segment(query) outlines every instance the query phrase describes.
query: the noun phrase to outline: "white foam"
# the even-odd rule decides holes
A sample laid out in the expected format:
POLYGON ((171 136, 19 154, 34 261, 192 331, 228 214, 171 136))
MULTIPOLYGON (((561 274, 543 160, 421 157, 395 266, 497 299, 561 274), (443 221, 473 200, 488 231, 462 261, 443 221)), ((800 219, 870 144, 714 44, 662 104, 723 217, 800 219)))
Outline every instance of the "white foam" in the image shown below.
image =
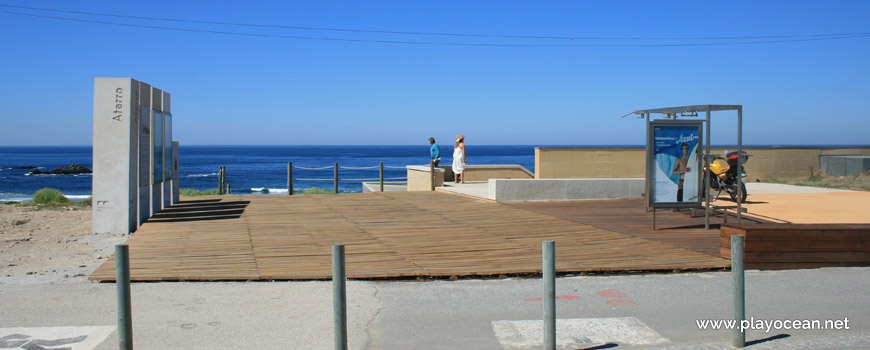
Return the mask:
POLYGON ((192 174, 186 175, 183 177, 211 177, 219 175, 216 173, 211 173, 209 174, 192 174))
POLYGON ((250 191, 253 192, 259 192, 273 194, 288 193, 288 189, 272 188, 268 188, 262 187, 264 188, 251 188, 250 191))
POLYGON ((63 195, 67 198, 74 201, 79 201, 89 199, 93 196, 90 195, 63 195))

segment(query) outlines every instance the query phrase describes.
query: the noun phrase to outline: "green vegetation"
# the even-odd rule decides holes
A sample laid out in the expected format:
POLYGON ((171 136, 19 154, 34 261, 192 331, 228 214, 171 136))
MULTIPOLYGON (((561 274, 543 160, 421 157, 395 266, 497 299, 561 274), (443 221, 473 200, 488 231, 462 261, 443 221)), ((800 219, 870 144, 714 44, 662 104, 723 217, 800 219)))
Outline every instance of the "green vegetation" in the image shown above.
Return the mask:
POLYGON ((218 189, 211 189, 203 191, 192 189, 180 189, 180 195, 185 196, 193 196, 214 195, 218 195, 219 193, 218 189))
POLYGON ((79 202, 73 201, 64 196, 60 191, 49 188, 43 188, 35 193, 32 201, 19 203, 18 205, 23 206, 55 207, 88 207, 92 205, 92 201, 90 198, 79 202))
POLYGON ((60 191, 53 189, 47 188, 43 188, 34 194, 34 199, 33 197, 32 203, 36 205, 68 205, 73 203, 73 201, 65 197, 60 191))
POLYGON ((842 189, 860 191, 870 191, 870 172, 865 172, 864 174, 853 176, 833 177, 835 176, 816 176, 797 178, 766 178, 762 182, 773 183, 788 184, 792 185, 842 189))
POLYGON ((329 194, 334 194, 334 192, 314 187, 312 188, 306 189, 305 191, 300 194, 306 195, 310 195, 329 194))
POLYGON ((31 219, 24 219, 22 220, 17 220, 13 222, 13 226, 18 226, 23 225, 31 221, 29 220, 31 219))

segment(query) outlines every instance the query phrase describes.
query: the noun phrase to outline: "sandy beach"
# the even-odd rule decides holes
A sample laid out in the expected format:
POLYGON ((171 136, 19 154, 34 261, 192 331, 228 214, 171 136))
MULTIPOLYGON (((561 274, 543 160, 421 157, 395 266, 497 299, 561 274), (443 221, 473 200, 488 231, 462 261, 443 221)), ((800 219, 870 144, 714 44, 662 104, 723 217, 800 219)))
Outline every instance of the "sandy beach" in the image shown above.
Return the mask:
POLYGON ((91 233, 92 210, 88 208, 70 207, 45 208, 0 204, 0 284, 36 284, 89 283, 87 277, 113 253, 115 245, 126 241, 126 235, 99 234, 95 235, 91 233))

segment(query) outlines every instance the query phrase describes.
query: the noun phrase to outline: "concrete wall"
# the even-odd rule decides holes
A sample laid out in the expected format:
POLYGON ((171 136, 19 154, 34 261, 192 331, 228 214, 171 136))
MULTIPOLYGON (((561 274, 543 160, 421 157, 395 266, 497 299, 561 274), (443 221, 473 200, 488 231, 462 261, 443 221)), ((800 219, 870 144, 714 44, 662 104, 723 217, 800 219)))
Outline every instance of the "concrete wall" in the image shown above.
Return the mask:
POLYGON ((500 201, 558 200, 612 199, 631 198, 642 198, 645 180, 641 178, 594 178, 590 179, 489 179, 488 184, 488 197, 493 200, 500 201))
MULTIPOLYGON (((578 178, 645 178, 645 147, 633 147, 631 148, 535 148, 535 179, 578 178)), ((772 177, 806 177, 810 175, 810 167, 818 176, 821 155, 855 155, 870 156, 870 147, 748 147, 744 148, 751 156, 745 167, 751 181, 772 177)), ((722 155, 726 148, 714 147, 710 151, 715 155, 722 155)), ((737 147, 728 147, 728 151, 735 151, 737 147)))
MULTIPOLYGON (((429 166, 407 166, 407 191, 432 191, 432 178, 429 166)), ((434 169, 436 173, 434 177, 435 183, 435 187, 443 186, 444 180, 443 169, 437 167, 434 169)))
MULTIPOLYGON (((534 179, 534 174, 523 166, 516 164, 506 164, 502 165, 466 165, 465 174, 465 181, 486 181, 490 179, 534 179)), ((454 181, 454 175, 451 165, 441 165, 440 168, 444 169, 444 181, 449 182, 454 181)))

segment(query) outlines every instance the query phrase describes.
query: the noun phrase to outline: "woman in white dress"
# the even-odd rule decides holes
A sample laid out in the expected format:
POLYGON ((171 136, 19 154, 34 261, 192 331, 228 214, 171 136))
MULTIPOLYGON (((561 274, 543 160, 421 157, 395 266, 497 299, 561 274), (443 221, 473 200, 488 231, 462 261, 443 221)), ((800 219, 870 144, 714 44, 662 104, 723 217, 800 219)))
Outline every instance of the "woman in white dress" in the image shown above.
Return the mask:
POLYGON ((464 178, 464 172, 466 164, 466 157, 465 150, 464 137, 462 134, 458 134, 454 147, 453 161, 452 168, 454 175, 454 183, 465 183, 464 178))

